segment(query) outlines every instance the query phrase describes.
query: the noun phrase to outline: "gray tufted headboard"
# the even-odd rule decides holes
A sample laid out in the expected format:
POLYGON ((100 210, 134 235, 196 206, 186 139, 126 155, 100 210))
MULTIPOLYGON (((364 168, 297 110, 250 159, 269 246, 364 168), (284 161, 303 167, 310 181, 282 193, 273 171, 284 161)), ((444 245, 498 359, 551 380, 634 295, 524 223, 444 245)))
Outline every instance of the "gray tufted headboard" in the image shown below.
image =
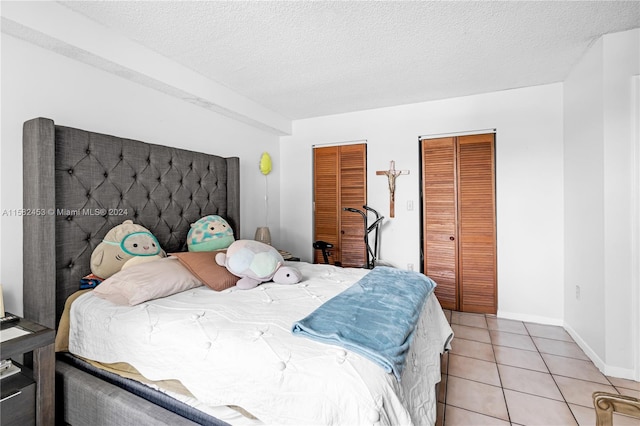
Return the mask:
POLYGON ((23 219, 24 317, 55 329, 62 313, 66 298, 79 288, 79 279, 90 272, 89 264, 91 253, 110 229, 128 219, 145 226, 156 236, 162 247, 168 253, 186 250, 186 237, 191 223, 206 215, 216 214, 225 218, 234 230, 236 237, 240 235, 239 161, 237 157, 226 158, 55 125, 51 119, 39 118, 25 122, 23 132, 23 193, 25 210, 23 219))

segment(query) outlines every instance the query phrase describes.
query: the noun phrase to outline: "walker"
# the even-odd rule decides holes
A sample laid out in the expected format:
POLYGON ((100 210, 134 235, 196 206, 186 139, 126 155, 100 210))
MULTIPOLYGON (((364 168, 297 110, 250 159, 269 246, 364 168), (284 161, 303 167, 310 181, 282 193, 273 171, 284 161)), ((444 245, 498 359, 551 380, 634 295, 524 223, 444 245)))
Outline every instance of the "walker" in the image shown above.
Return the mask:
POLYGON ((343 210, 360 214, 363 218, 364 226, 364 239, 366 247, 366 255, 367 259, 364 267, 367 269, 373 269, 379 260, 377 258, 380 238, 379 229, 384 216, 382 216, 374 209, 364 205, 363 208, 365 211, 349 207, 344 207, 343 210), (372 224, 368 226, 368 212, 372 212, 375 216, 375 219, 372 224), (374 245, 372 250, 370 243, 369 234, 375 231, 374 238, 374 245))

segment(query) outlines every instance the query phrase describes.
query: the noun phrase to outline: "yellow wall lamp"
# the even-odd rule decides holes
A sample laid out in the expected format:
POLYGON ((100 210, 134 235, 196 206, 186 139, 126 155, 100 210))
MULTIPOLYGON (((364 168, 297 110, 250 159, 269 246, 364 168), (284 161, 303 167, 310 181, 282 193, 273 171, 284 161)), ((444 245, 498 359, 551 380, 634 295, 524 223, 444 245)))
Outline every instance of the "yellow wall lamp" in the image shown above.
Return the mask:
POLYGON ((267 176, 272 170, 272 161, 270 156, 267 152, 263 152, 260 159, 259 164, 259 169, 261 173, 265 176, 265 219, 264 226, 258 227, 256 231, 254 239, 263 243, 271 245, 271 238, 270 231, 268 225, 268 195, 267 176))

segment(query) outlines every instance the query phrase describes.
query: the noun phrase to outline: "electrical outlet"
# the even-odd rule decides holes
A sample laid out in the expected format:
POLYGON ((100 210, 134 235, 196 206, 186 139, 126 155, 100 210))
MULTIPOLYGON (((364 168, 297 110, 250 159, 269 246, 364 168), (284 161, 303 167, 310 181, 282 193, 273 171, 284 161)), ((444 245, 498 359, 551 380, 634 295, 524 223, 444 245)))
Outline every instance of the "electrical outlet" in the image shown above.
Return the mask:
POLYGON ((576 285, 575 288, 575 296, 577 300, 580 300, 580 295, 581 297, 580 292, 581 290, 579 285, 576 285))
POLYGON ((407 210, 409 211, 413 211, 414 207, 413 200, 408 200, 407 203, 407 210))
POLYGON ((407 270, 412 271, 413 271, 413 269, 414 265, 412 263, 408 263, 407 266, 407 270))

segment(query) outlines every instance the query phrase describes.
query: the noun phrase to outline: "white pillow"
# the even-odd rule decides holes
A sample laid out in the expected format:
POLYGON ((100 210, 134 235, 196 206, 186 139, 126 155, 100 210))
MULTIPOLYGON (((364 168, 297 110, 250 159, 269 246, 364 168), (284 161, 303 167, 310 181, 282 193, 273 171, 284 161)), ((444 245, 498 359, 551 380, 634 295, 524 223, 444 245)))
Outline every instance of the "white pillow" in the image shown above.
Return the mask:
POLYGON ((97 295, 114 303, 122 305, 135 305, 150 300, 164 297, 203 285, 196 277, 175 258, 168 257, 136 265, 120 271, 102 282, 92 291, 97 295))

